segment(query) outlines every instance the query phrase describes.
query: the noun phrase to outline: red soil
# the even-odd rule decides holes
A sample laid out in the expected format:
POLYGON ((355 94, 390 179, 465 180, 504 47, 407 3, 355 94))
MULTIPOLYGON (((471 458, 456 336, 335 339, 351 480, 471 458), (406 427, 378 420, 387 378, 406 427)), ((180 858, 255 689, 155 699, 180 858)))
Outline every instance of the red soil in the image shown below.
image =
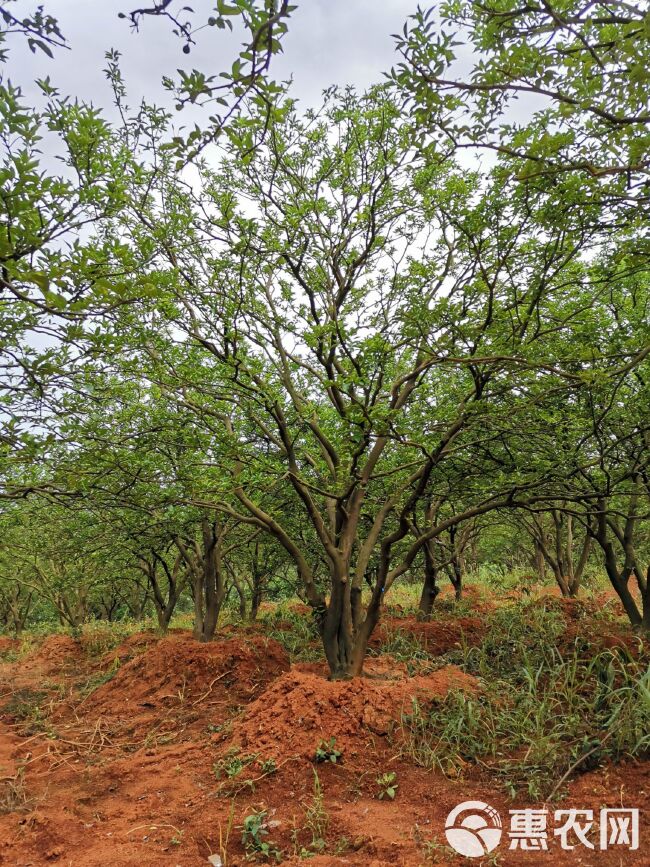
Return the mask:
POLYGON ((148 632, 135 633, 129 636, 115 648, 108 651, 104 656, 102 662, 106 665, 112 665, 117 658, 121 662, 126 662, 134 656, 144 651, 161 640, 161 636, 157 633, 146 631, 148 632))
MULTIPOLYGON (((270 825, 269 839, 283 851, 285 864, 417 867, 424 864, 457 865, 471 863, 445 850, 444 823, 449 810, 463 800, 485 800, 499 810, 506 823, 512 805, 498 786, 477 768, 460 781, 414 766, 402 751, 398 718, 414 697, 433 704, 453 688, 476 692, 478 683, 453 665, 410 678, 405 667, 385 655, 368 659, 365 679, 329 683, 320 664, 290 665, 280 645, 251 630, 242 635, 200 645, 181 631, 161 640, 151 633, 133 636, 98 661, 88 658, 80 644, 60 636, 51 637, 26 659, 0 665, 0 866, 5 867, 185 867, 208 864, 207 855, 228 853, 227 867, 247 864, 241 839, 243 819, 255 810, 266 810, 270 825), (304 860, 299 851, 313 841, 305 816, 314 806, 314 769, 320 778, 329 853, 304 860), (334 736, 342 757, 338 764, 312 762, 316 745, 334 736), (378 800, 377 776, 395 771, 399 787, 396 800, 378 800), (24 697, 41 696, 39 713, 20 718, 15 709, 16 683, 24 697), (230 779, 223 762, 233 755, 247 766, 230 779), (275 758, 275 772, 263 761, 275 758)), ((594 810, 623 804, 641 808, 641 849, 561 852, 551 839, 552 855, 510 853, 505 839, 499 848, 499 864, 564 867, 640 867, 647 864, 650 781, 647 764, 628 763, 587 773, 570 784, 568 798, 557 806, 594 810)), ((409 628, 438 649, 458 640, 454 621, 420 624, 410 618, 389 625, 409 628)), ((462 618, 468 641, 478 641, 484 625, 480 618, 462 618)))
MULTIPOLYGON (((168 637, 145 649, 141 654, 120 666, 114 677, 95 691, 86 702, 88 710, 119 716, 133 712, 134 707, 156 707, 179 701, 192 702, 226 694, 246 702, 259 691, 260 687, 290 667, 287 654, 276 641, 255 634, 245 641, 233 639, 212 643, 199 643, 183 634, 168 637)), ((131 640, 128 647, 131 651, 138 645, 131 640)))
POLYGON ((55 635, 47 636, 37 649, 31 653, 23 663, 23 669, 39 669, 45 673, 54 673, 65 667, 71 667, 80 659, 82 652, 79 642, 67 635, 55 635))
POLYGON ((455 618, 450 620, 438 619, 427 621, 419 621, 414 615, 398 618, 385 618, 379 625, 371 639, 370 647, 378 648, 397 631, 407 632, 417 637, 425 650, 432 654, 440 655, 460 646, 463 640, 467 641, 470 645, 479 644, 485 630, 485 623, 483 619, 476 616, 455 618))
POLYGON ((346 756, 357 757, 365 751, 369 742, 390 732, 402 713, 410 710, 414 697, 422 702, 446 695, 450 689, 478 690, 476 680, 454 666, 448 666, 429 675, 409 678, 398 668, 395 679, 386 680, 358 678, 348 681, 328 681, 322 675, 302 670, 296 666, 276 680, 257 700, 250 704, 243 718, 232 727, 232 741, 251 751, 260 752, 266 757, 281 758, 290 755, 311 759, 322 740, 336 739, 336 748, 346 756))

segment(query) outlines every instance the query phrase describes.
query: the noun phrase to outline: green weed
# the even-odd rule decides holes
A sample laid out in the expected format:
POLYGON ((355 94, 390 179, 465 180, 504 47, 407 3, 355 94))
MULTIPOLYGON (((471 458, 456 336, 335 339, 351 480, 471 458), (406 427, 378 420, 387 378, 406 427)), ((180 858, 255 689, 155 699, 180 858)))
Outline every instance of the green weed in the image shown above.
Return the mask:
POLYGON ((451 777, 461 776, 467 764, 483 764, 498 778, 512 797, 524 791, 533 800, 557 795, 568 777, 599 765, 604 760, 650 753, 650 669, 643 663, 609 650, 596 653, 581 641, 563 656, 554 644, 565 626, 557 613, 527 606, 496 611, 483 643, 478 648, 465 648, 457 653, 463 667, 481 678, 482 692, 476 696, 454 691, 441 701, 428 708, 414 700, 410 712, 402 714, 403 750, 419 765, 439 768, 451 777))
POLYGON ((330 762, 336 764, 342 756, 341 752, 335 748, 336 741, 335 737, 331 737, 328 743, 322 739, 315 751, 314 760, 318 763, 330 762))
POLYGON ((406 664, 409 675, 419 673, 424 669, 432 668, 436 658, 427 652, 419 636, 408 630, 394 627, 388 624, 384 628, 381 648, 373 655, 387 654, 391 656, 397 661, 406 664))
POLYGON ((311 615, 296 611, 291 605, 278 605, 275 609, 260 616, 259 620, 265 627, 265 634, 279 643, 287 652, 292 662, 303 661, 320 661, 322 657, 322 646, 315 621, 311 615))
POLYGON ((232 748, 220 759, 213 765, 213 771, 217 779, 227 779, 231 780, 239 776, 242 771, 257 760, 259 754, 240 755, 238 748, 232 748))
POLYGON ((376 781, 378 786, 378 799, 381 800, 385 799, 394 800, 399 786, 397 782, 397 774, 394 772, 386 772, 378 777, 376 781))
POLYGON ((114 678, 120 667, 120 659, 116 657, 110 667, 105 671, 91 676, 80 691, 81 696, 85 698, 91 694, 97 689, 114 678))
POLYGON ((262 810, 250 814, 245 817, 242 828, 242 842, 249 856, 276 860, 280 863, 282 856, 280 850, 270 841, 265 838, 270 834, 267 820, 268 811, 262 810))
POLYGON ((329 815, 325 807, 322 786, 318 774, 314 768, 313 792, 311 801, 305 810, 305 824, 311 835, 311 842, 308 847, 314 852, 323 852, 327 846, 326 842, 327 832, 329 825, 329 815))

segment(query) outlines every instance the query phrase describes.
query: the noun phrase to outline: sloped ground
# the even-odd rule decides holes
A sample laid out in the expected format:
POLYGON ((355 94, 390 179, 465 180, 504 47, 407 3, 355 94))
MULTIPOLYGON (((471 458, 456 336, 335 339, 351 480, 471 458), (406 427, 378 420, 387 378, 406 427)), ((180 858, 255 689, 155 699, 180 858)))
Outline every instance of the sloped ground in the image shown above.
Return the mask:
MULTIPOLYGON (((356 678, 350 681, 328 681, 323 674, 301 670, 300 666, 294 666, 292 670, 282 675, 249 706, 243 717, 234 724, 230 736, 233 742, 248 750, 257 751, 276 760, 289 753, 310 760, 321 742, 336 734, 336 746, 346 757, 363 755, 376 736, 385 736, 393 731, 402 713, 409 712, 413 697, 423 700, 446 695, 452 689, 463 689, 474 693, 478 688, 475 679, 453 666, 447 666, 426 676, 409 677, 395 665, 391 679, 356 678)), ((372 662, 366 669, 367 674, 372 674, 372 662)))
MULTIPOLYGON (((88 647, 66 636, 50 636, 28 656, 16 659, 16 643, 6 645, 7 660, 0 668, 0 864, 15 867, 44 867, 55 864, 83 867, 170 867, 208 864, 208 855, 219 854, 226 867, 247 863, 241 828, 247 815, 262 815, 265 826, 260 840, 271 846, 270 861, 298 865, 309 855, 311 865, 406 865, 466 863, 445 848, 444 818, 458 802, 474 799, 488 801, 506 817, 511 806, 504 791, 477 766, 457 780, 415 766, 402 750, 400 720, 414 699, 431 708, 451 689, 480 696, 481 684, 455 665, 421 666, 414 672, 410 659, 396 661, 376 646, 364 679, 329 683, 320 662, 292 664, 281 644, 259 631, 248 630, 204 646, 181 631, 161 640, 153 633, 136 634, 98 657, 88 656, 88 647), (378 776, 394 772, 398 786, 395 800, 379 799, 378 776), (315 750, 335 737, 336 762, 315 763, 315 750)), ((598 811, 602 806, 634 805, 642 810, 642 844, 638 852, 616 849, 602 853, 581 849, 565 853, 552 844, 554 854, 510 853, 502 842, 498 864, 621 865, 640 867, 648 863, 650 800, 648 764, 630 762, 585 773, 573 782, 562 805, 598 811)), ((473 616, 421 624, 411 616, 393 618, 383 626, 385 639, 394 641, 396 629, 412 634, 436 648, 453 649, 462 641, 478 643, 487 626, 480 607, 473 616)), ((558 601, 566 615, 567 633, 595 632, 588 615, 558 601)))

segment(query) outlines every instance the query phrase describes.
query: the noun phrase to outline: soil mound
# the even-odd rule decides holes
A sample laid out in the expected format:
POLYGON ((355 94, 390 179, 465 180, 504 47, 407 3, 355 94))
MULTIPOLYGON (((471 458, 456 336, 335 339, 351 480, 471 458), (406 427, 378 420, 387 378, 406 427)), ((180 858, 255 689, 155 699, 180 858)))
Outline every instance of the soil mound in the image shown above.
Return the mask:
POLYGON ((20 646, 20 642, 16 639, 8 636, 0 636, 0 654, 5 654, 12 651, 16 649, 20 646))
POLYGON ((34 652, 29 655, 25 661, 24 666, 30 668, 36 666, 42 667, 44 671, 50 673, 72 665, 77 662, 82 655, 80 644, 70 636, 61 634, 47 637, 34 652))
POLYGON ((243 748, 276 758, 294 755, 313 758, 316 749, 322 740, 336 739, 336 748, 345 756, 356 756, 373 737, 389 734, 402 712, 410 709, 413 697, 423 702, 445 696, 452 688, 475 692, 479 689, 476 680, 455 666, 446 666, 431 674, 408 678, 402 670, 397 670, 395 679, 354 678, 348 681, 329 681, 313 671, 294 668, 280 677, 251 704, 243 718, 232 726, 232 740, 243 748))
POLYGON ((225 695, 243 701, 251 699, 270 681, 289 668, 289 658, 279 642, 254 635, 249 640, 230 639, 208 643, 201 643, 185 635, 175 635, 161 639, 134 658, 123 664, 109 681, 98 687, 86 702, 88 707, 108 715, 122 715, 139 706, 148 708, 163 707, 170 702, 200 707, 203 696, 208 702, 225 695))
POLYGON ((440 655, 460 646, 463 639, 470 645, 479 644, 486 630, 485 621, 479 617, 472 616, 443 620, 420 621, 413 616, 401 618, 390 618, 381 623, 371 639, 370 646, 376 648, 382 646, 396 637, 396 633, 407 632, 417 637, 426 651, 432 654, 440 655))
POLYGON ((151 631, 145 631, 131 634, 118 645, 106 652, 102 659, 102 664, 110 665, 115 663, 116 658, 122 663, 128 661, 137 655, 145 651, 151 646, 157 643, 161 640, 161 635, 151 631))

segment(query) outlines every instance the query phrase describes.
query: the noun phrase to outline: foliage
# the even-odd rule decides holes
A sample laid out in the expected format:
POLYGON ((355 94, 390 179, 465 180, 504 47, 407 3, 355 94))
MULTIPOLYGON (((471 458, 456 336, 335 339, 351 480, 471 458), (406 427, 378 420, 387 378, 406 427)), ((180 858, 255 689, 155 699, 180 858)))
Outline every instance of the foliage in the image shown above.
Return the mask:
POLYGON ((650 117, 648 110, 648 4, 643 3, 612 8, 604 0, 585 6, 575 1, 527 6, 496 0, 481 2, 452 0, 441 5, 439 18, 431 9, 419 9, 406 26, 396 45, 405 60, 391 74, 415 104, 423 135, 435 129, 456 146, 488 148, 501 154, 523 183, 544 188, 552 201, 568 195, 572 203, 593 207, 594 201, 609 210, 613 205, 635 225, 648 204, 645 185, 650 117), (476 50, 471 68, 464 74, 458 69, 459 46, 468 44, 476 50), (523 118, 513 111, 516 100, 525 95, 533 107, 523 118))
MULTIPOLYGON (((266 75, 288 28, 290 4, 236 0, 205 15, 165 3, 121 13, 137 29, 154 14, 170 22, 185 49, 237 21, 247 30, 246 45, 229 73, 186 71, 164 81, 180 106, 215 101, 224 110, 180 137, 167 111, 145 102, 132 112, 118 52, 108 52, 106 71, 120 122, 111 125, 95 107, 61 94, 50 80, 39 81, 42 107, 28 106, 18 85, 0 81, 1 180, 0 228, 3 437, 0 446, 0 623, 12 633, 55 619, 77 633, 90 621, 155 616, 159 630, 166 631, 175 613, 192 611, 194 636, 207 642, 223 617, 255 620, 266 598, 298 595, 312 610, 312 621, 290 615, 272 631, 294 658, 315 658, 317 635, 334 679, 360 675, 373 630, 399 582, 420 583, 419 618, 445 618, 462 600, 464 576, 491 568, 493 594, 531 592, 530 570, 542 583, 551 569, 563 595, 579 594, 583 578, 603 570, 634 629, 650 629, 649 557, 650 282, 641 223, 647 212, 645 137, 647 114, 645 8, 612 11, 603 3, 522 9, 507 2, 445 2, 436 13, 419 9, 396 42, 403 59, 383 86, 330 88, 318 108, 305 111, 266 75), (461 154, 467 149, 489 148, 495 159, 468 172, 461 154), (467 76, 458 70, 458 33, 475 49, 467 76), (521 92, 541 98, 529 115, 512 116, 514 101, 521 92), (447 578, 453 584, 456 603, 435 599, 447 578)), ((62 39, 56 21, 42 10, 19 21, 2 5, 4 25, 45 50, 62 39)), ((394 635, 395 653, 407 655, 409 638, 394 635)), ((522 633, 511 658, 518 659, 528 637, 522 633)))
POLYGON ((321 763, 330 762, 335 764, 341 759, 342 755, 340 751, 335 748, 336 740, 333 736, 328 740, 330 741, 321 740, 315 752, 314 758, 317 763, 321 763))
POLYGON ((264 839, 270 834, 267 823, 268 811, 262 810, 248 815, 244 819, 242 829, 242 842, 247 852, 252 855, 275 860, 279 862, 281 859, 281 854, 271 841, 264 839))
MULTIPOLYGON (((165 19, 171 25, 173 34, 181 40, 183 54, 190 55, 198 34, 207 29, 214 39, 217 31, 233 31, 233 21, 245 30, 246 38, 230 69, 207 73, 195 68, 189 71, 179 68, 176 81, 166 74, 163 78, 163 87, 174 95, 176 111, 181 111, 188 105, 209 105, 212 111, 204 127, 195 126, 186 138, 178 133, 165 146, 173 151, 180 166, 196 158, 226 130, 228 123, 243 114, 246 118, 251 108, 265 118, 261 138, 246 137, 247 147, 251 149, 257 145, 273 120, 282 116, 281 98, 284 88, 268 76, 274 56, 282 52, 282 41, 287 32, 289 16, 298 7, 285 0, 264 0, 218 0, 203 24, 197 27, 193 22, 194 8, 183 6, 178 13, 172 10, 172 0, 164 0, 149 7, 140 7, 127 13, 119 12, 118 17, 129 20, 132 29, 138 31, 145 18, 153 15, 165 19)), ((245 119, 244 124, 250 128, 251 122, 245 119)))
POLYGON ((381 800, 385 798, 390 800, 394 800, 399 786, 397 782, 397 773, 391 771, 380 775, 376 780, 379 791, 377 797, 381 800))
POLYGON ((268 636, 279 642, 288 653, 292 661, 314 661, 322 658, 322 652, 318 642, 318 631, 313 617, 296 610, 294 602, 290 601, 286 604, 280 604, 262 615, 259 621, 265 625, 268 636))
POLYGON ((324 804, 324 797, 321 782, 317 772, 314 768, 313 792, 311 803, 305 808, 305 818, 306 826, 311 834, 311 841, 308 847, 314 852, 322 852, 326 847, 326 841, 329 824, 329 816, 324 804))
POLYGON ((43 6, 38 6, 34 12, 26 15, 23 10, 17 10, 14 6, 15 0, 4 0, 0 5, 0 64, 7 61, 9 48, 6 44, 9 37, 16 38, 16 34, 24 37, 31 52, 35 53, 39 51, 53 58, 53 48, 67 47, 57 19, 45 11, 43 6))
POLYGON ((256 761, 258 757, 258 754, 243 755, 239 755, 239 750, 236 748, 228 751, 226 755, 213 765, 213 770, 217 779, 221 779, 224 775, 227 779, 232 779, 236 777, 249 765, 256 761))

